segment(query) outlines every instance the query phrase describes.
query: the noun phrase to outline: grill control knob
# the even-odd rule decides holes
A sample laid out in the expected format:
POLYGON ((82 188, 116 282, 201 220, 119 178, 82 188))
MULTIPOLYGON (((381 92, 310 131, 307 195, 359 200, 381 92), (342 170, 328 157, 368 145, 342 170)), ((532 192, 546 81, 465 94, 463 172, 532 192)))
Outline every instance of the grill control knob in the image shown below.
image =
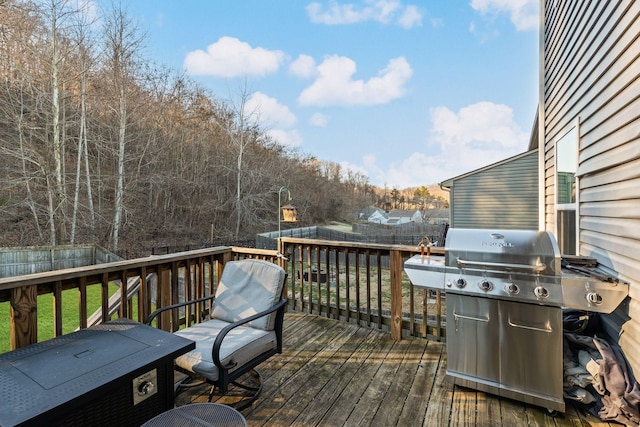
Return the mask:
POLYGON ((587 302, 591 305, 600 305, 603 303, 603 299, 601 295, 595 292, 591 292, 586 295, 587 302))
POLYGON ((549 296, 549 290, 542 286, 539 286, 534 289, 534 293, 537 298, 548 298, 549 296))
POLYGON ((480 289, 486 292, 490 291, 493 289, 493 285, 490 281, 486 280, 483 280, 483 281, 478 284, 480 285, 478 285, 480 289))
POLYGON ((506 285, 506 289, 507 293, 512 294, 510 295, 515 295, 519 294, 520 290, 520 289, 517 284, 513 283, 510 283, 506 285))
POLYGON ((146 395, 151 393, 152 392, 154 388, 154 384, 148 381, 142 381, 138 386, 137 388, 138 394, 142 395, 146 395))
POLYGON ((466 280, 463 278, 458 278, 455 283, 457 287, 461 289, 465 287, 466 285, 466 280))

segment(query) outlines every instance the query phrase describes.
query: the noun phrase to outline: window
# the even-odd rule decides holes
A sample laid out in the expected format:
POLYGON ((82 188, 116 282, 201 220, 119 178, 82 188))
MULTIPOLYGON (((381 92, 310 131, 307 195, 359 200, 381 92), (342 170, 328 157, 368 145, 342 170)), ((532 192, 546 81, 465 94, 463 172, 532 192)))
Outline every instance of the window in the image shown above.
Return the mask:
POLYGON ((561 254, 573 255, 577 254, 578 229, 577 216, 577 192, 578 182, 576 177, 577 167, 578 143, 578 131, 576 125, 556 142, 556 234, 561 254))

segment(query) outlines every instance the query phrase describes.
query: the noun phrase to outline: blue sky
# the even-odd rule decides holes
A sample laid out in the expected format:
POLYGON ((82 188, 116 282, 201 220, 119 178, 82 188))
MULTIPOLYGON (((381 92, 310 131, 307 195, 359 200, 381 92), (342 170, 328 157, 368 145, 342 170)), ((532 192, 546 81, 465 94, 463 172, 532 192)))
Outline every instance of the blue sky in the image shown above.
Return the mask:
POLYGON ((212 91, 217 97, 238 105, 240 92, 248 93, 247 109, 283 145, 292 146, 306 154, 337 163, 367 175, 372 185, 401 188, 433 184, 525 151, 534 120, 538 93, 538 0, 317 0, 122 0, 123 6, 147 35, 146 54, 159 63, 183 71, 212 91))

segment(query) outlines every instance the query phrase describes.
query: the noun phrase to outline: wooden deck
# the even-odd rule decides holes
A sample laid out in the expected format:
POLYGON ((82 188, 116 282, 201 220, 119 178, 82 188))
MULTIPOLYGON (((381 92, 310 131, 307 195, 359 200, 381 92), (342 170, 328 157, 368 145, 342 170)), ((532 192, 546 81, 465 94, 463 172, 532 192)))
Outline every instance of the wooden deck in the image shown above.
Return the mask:
MULTIPOLYGON (((446 360, 446 348, 443 343, 414 338, 394 342, 388 333, 362 328, 357 325, 300 313, 288 313, 285 318, 284 351, 260 366, 264 388, 258 400, 242 411, 251 426, 475 426, 620 426, 603 422, 568 403, 566 413, 551 417, 545 409, 452 385, 445 380, 446 360)), ((203 386, 182 391, 175 400, 178 405, 194 402, 207 401, 207 388, 203 386)))

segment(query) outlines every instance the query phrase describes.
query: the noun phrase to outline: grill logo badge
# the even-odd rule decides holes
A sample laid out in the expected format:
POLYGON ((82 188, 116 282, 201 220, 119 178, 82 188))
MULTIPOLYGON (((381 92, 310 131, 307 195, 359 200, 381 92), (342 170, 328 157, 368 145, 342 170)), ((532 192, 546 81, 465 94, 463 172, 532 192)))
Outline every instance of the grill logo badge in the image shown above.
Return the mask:
POLYGON ((495 247, 507 247, 511 248, 516 246, 512 243, 504 241, 495 241, 491 242, 485 241, 487 242, 482 242, 482 246, 495 247))
POLYGON ((485 241, 481 243, 482 246, 495 247, 506 247, 510 248, 516 246, 512 243, 504 241, 504 235, 497 233, 493 233, 490 237, 495 240, 501 240, 499 241, 485 241))

